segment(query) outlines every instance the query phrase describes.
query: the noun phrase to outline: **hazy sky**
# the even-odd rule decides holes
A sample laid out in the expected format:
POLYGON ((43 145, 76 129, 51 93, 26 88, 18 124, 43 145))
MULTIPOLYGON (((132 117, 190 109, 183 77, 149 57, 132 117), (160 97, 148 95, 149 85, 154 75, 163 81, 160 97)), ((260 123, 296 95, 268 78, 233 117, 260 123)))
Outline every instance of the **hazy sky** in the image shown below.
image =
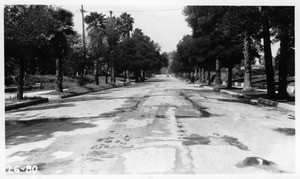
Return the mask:
MULTIPOLYGON (((123 12, 129 13, 134 19, 133 29, 138 28, 142 29, 145 35, 149 36, 152 40, 158 43, 161 47, 162 52, 169 52, 176 49, 176 45, 182 38, 186 34, 191 34, 192 29, 188 26, 183 13, 182 15, 183 6, 98 6, 92 6, 84 5, 84 9, 87 11, 85 15, 89 14, 91 12, 95 12, 102 13, 108 16, 111 9, 113 11, 113 15, 118 16, 123 12)), ((82 34, 82 18, 80 10, 80 5, 76 6, 61 6, 64 8, 74 13, 74 28, 78 33, 82 34)))

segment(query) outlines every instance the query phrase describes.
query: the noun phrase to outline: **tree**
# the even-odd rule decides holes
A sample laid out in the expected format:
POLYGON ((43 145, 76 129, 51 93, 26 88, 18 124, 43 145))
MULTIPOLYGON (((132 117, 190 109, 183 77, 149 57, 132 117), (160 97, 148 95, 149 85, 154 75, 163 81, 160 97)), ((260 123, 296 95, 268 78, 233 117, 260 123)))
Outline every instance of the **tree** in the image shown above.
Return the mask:
POLYGON ((70 12, 66 10, 61 8, 57 8, 52 11, 52 16, 55 21, 55 26, 50 31, 50 45, 52 49, 53 55, 53 56, 56 60, 56 85, 55 89, 59 92, 63 92, 63 85, 62 87, 63 81, 62 60, 67 54, 68 43, 67 42, 67 35, 71 35, 75 33, 74 32, 72 28, 73 24, 73 14, 70 12))
POLYGON ((125 39, 130 38, 130 33, 133 29, 133 27, 134 19, 129 15, 131 14, 129 14, 125 12, 126 13, 122 13, 118 19, 118 25, 119 25, 118 29, 120 30, 122 39, 124 40, 125 39))
POLYGON ((55 23, 52 18, 51 10, 48 6, 36 5, 14 5, 10 6, 4 6, 4 25, 5 57, 6 63, 9 61, 13 61, 18 63, 17 82, 18 82, 17 99, 19 100, 23 100, 23 94, 24 78, 26 66, 30 60, 34 59, 37 53, 35 53, 36 49, 40 46, 41 40, 48 31, 55 23))
POLYGON ((127 66, 130 71, 134 72, 135 80, 137 82, 145 80, 146 72, 152 73, 156 72, 164 66, 167 66, 167 59, 166 54, 160 54, 160 48, 158 44, 151 40, 148 36, 144 35, 140 29, 135 29, 133 33, 132 37, 126 39, 120 42, 117 47, 114 54, 114 58, 120 59, 115 64, 117 68, 122 71, 123 70, 122 66, 127 66))
POLYGON ((274 71, 272 63, 271 43, 270 38, 270 17, 272 10, 272 8, 270 7, 262 6, 260 9, 260 11, 262 18, 263 39, 264 47, 264 54, 266 72, 267 82, 267 93, 270 98, 274 98, 275 96, 275 88, 274 71))
POLYGON ((295 16, 295 12, 294 7, 290 6, 285 6, 283 7, 277 6, 273 8, 273 15, 271 19, 271 25, 275 30, 277 35, 276 38, 280 40, 280 46, 279 67, 279 83, 278 94, 280 98, 284 98, 287 97, 287 90, 286 92, 287 84, 287 62, 289 58, 289 49, 295 45, 294 38, 294 29, 295 25, 294 22, 295 16))
POLYGON ((104 15, 100 13, 101 14, 99 14, 95 12, 91 12, 90 15, 86 16, 84 19, 84 20, 88 25, 87 30, 89 30, 88 35, 90 37, 90 41, 91 49, 94 60, 94 76, 95 84, 98 85, 99 85, 98 68, 99 64, 99 60, 103 54, 104 52, 104 45, 103 40, 104 42, 105 28, 105 20, 106 20, 104 15))
MULTIPOLYGON (((126 13, 122 13, 118 19, 119 30, 121 33, 122 40, 124 40, 130 38, 130 33, 133 29, 133 26, 134 20, 130 15, 125 12, 126 13)), ((125 80, 125 76, 128 76, 127 77, 127 81, 129 81, 129 75, 128 66, 123 66, 126 71, 126 75, 125 74, 125 72, 123 72, 124 78, 124 82, 125 80)))
POLYGON ((251 45, 253 48, 252 41, 253 40, 251 37, 256 35, 260 29, 259 19, 260 15, 257 7, 251 6, 233 6, 228 8, 228 10, 224 17, 223 24, 228 30, 233 32, 237 35, 241 35, 243 37, 244 41, 244 47, 243 51, 244 57, 244 65, 245 69, 244 76, 244 84, 243 91, 252 91, 253 89, 251 83, 251 62, 253 58, 251 51, 251 45))
POLYGON ((113 57, 114 50, 118 44, 120 40, 120 33, 118 27, 118 19, 114 16, 112 16, 112 11, 110 11, 110 17, 108 17, 106 22, 105 25, 105 32, 107 40, 109 57, 108 67, 110 67, 111 82, 113 83, 117 82, 115 80, 114 60, 115 61, 112 57, 113 57))
POLYGON ((68 46, 67 51, 68 51, 67 55, 64 59, 64 64, 68 64, 66 65, 64 65, 64 73, 66 76, 70 76, 74 77, 78 75, 78 71, 79 73, 82 69, 83 57, 83 43, 82 36, 76 32, 75 31, 74 35, 68 35, 67 38, 68 46))
POLYGON ((216 72, 215 83, 215 87, 217 88, 220 86, 221 82, 221 63, 219 58, 217 54, 221 51, 220 43, 219 45, 216 40, 217 38, 218 40, 220 33, 220 25, 222 22, 224 16, 227 11, 228 7, 220 6, 219 7, 215 6, 189 6, 185 7, 183 12, 186 17, 186 21, 187 21, 189 26, 192 27, 193 31, 193 37, 197 38, 201 36, 210 39, 212 42, 209 50, 206 54, 211 54, 209 56, 214 58, 206 58, 215 60, 215 67, 216 72))

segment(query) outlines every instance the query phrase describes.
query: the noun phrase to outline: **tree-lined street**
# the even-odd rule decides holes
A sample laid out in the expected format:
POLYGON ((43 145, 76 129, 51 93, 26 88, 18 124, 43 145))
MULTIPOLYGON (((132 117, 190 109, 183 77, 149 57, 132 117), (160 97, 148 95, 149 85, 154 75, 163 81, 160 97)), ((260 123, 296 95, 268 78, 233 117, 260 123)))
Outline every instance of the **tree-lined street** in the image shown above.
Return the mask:
POLYGON ((6 174, 40 174, 44 175, 79 174, 251 174, 259 173, 268 174, 295 174, 295 142, 295 6, 204 6, 198 5, 150 7, 134 6, 78 6, 34 5, 28 4, 18 5, 8 4, 4 7, 5 125, 5 159, 6 174))
POLYGON ((295 173, 295 158, 294 154, 295 140, 295 117, 293 112, 276 108, 251 105, 225 95, 184 83, 173 77, 160 74, 144 83, 139 83, 131 86, 118 88, 65 99, 60 102, 34 106, 12 111, 6 113, 6 167, 23 166, 29 165, 38 167, 38 174, 140 174, 162 174, 245 173, 295 173))

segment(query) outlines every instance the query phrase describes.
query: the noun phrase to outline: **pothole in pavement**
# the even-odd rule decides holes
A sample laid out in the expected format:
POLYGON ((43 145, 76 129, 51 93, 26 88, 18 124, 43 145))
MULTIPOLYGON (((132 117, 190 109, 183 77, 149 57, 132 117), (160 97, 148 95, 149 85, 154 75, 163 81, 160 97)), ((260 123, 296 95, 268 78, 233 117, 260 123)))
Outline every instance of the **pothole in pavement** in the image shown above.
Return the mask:
POLYGON ((184 137, 182 138, 186 140, 182 142, 182 144, 187 146, 192 145, 208 145, 210 142, 210 137, 201 136, 196 134, 192 134, 188 137, 184 137))
POLYGON ((96 161, 101 161, 105 158, 112 158, 116 155, 107 152, 103 150, 94 150, 90 151, 86 156, 86 159, 96 161))
POLYGON ((266 170, 277 173, 282 172, 284 171, 279 170, 277 166, 274 162, 270 161, 267 160, 259 157, 246 157, 244 160, 236 164, 236 167, 241 168, 250 167, 254 167, 266 170))
POLYGON ((136 110, 140 107, 147 97, 150 97, 146 95, 143 97, 130 97, 128 101, 126 102, 133 103, 135 104, 127 107, 119 108, 118 108, 115 110, 111 112, 104 113, 99 115, 99 117, 107 118, 114 117, 118 115, 123 113, 132 112, 136 110))
POLYGON ((192 134, 189 136, 187 136, 180 138, 183 139, 182 144, 187 146, 192 145, 231 145, 236 147, 240 149, 241 150, 249 151, 250 150, 247 146, 242 143, 236 138, 225 135, 220 137, 221 136, 214 137, 216 136, 201 136, 197 134, 192 134))
POLYGON ((166 118, 166 116, 164 115, 155 115, 156 118, 166 118))
POLYGON ((175 118, 199 118, 203 116, 191 116, 179 115, 175 115, 175 118))
POLYGON ((201 106, 191 99, 190 98, 190 97, 185 94, 181 92, 180 95, 184 97, 184 99, 190 102, 192 102, 190 103, 194 106, 192 107, 199 111, 201 115, 199 116, 202 117, 210 117, 210 113, 205 110, 206 108, 202 106, 201 106))
POLYGON ((277 129, 273 129, 273 130, 284 134, 290 136, 295 136, 295 129, 293 128, 275 128, 277 129))
POLYGON ((293 115, 288 115, 288 119, 290 119, 295 120, 295 116, 293 115))
POLYGON ((132 142, 133 137, 132 134, 121 134, 117 132, 114 131, 116 130, 111 130, 107 132, 110 133, 106 136, 108 137, 104 137, 97 139, 97 143, 91 147, 90 151, 86 154, 85 159, 96 162, 105 160, 115 158, 118 154, 119 149, 125 150, 133 147, 132 142))
POLYGON ((249 149, 247 146, 242 143, 238 141, 238 138, 236 138, 225 135, 225 136, 220 137, 223 139, 230 145, 238 147, 239 149, 248 151, 249 149))

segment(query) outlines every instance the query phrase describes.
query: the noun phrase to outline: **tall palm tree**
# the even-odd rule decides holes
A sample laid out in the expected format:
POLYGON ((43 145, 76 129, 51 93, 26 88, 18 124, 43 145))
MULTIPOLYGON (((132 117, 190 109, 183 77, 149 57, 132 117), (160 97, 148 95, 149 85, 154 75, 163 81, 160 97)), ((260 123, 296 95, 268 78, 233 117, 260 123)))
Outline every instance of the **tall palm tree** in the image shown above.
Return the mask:
POLYGON ((110 69, 111 83, 115 83, 116 82, 115 73, 114 62, 113 55, 115 47, 117 46, 120 40, 120 33, 118 23, 118 18, 117 18, 114 16, 112 16, 112 11, 110 11, 110 17, 107 18, 105 25, 106 42, 108 46, 109 62, 110 69))
POLYGON ((130 15, 125 12, 121 14, 119 19, 119 23, 118 23, 120 27, 119 28, 121 32, 121 35, 123 40, 127 38, 130 38, 130 33, 133 29, 133 26, 134 20, 130 15))
POLYGON ((70 12, 64 9, 60 8, 53 10, 52 15, 53 19, 55 20, 55 24, 54 28, 50 30, 50 45, 52 50, 53 56, 56 60, 56 76, 57 76, 55 89, 59 92, 63 92, 63 87, 62 85, 63 81, 62 60, 67 53, 67 49, 68 45, 67 40, 67 35, 73 35, 74 33, 72 26, 73 26, 73 14, 70 12))
POLYGON ((104 25, 106 20, 105 15, 101 14, 103 13, 98 14, 97 12, 91 12, 89 16, 88 14, 84 19, 84 20, 88 25, 87 30, 89 31, 88 34, 90 41, 91 49, 94 56, 94 76, 95 84, 98 85, 99 85, 98 69, 99 64, 99 60, 101 57, 103 51, 103 47, 104 47, 103 43, 105 32, 105 25, 104 25))
MULTIPOLYGON (((118 20, 119 29, 121 32, 121 34, 122 40, 129 39, 130 37, 130 33, 133 29, 133 26, 134 20, 130 15, 125 12, 120 15, 119 22, 118 20)), ((126 72, 123 73, 124 75, 124 82, 125 80, 125 73, 126 73, 128 83, 130 79, 129 78, 129 72, 127 69, 126 72)))

